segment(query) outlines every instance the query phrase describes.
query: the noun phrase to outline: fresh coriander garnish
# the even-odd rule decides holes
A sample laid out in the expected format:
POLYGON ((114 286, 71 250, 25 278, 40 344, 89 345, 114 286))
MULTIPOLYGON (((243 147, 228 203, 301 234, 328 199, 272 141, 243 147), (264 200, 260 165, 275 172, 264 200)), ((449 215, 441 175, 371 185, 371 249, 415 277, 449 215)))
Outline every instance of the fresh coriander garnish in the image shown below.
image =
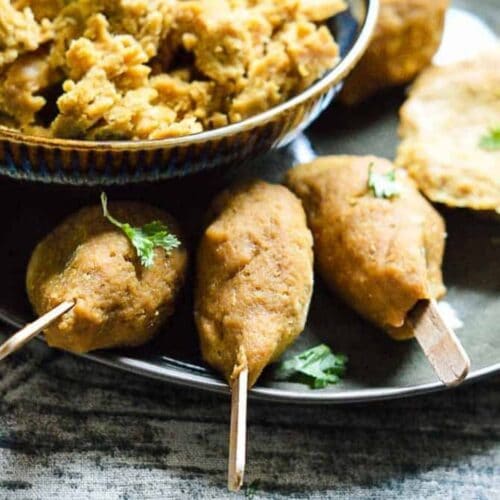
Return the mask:
POLYGON ((260 483, 259 480, 255 480, 246 487, 245 492, 245 497, 251 499, 253 499, 256 493, 260 483))
POLYGON ((329 384, 333 384, 337 383, 345 372, 347 357, 342 354, 334 354, 327 345, 323 344, 311 348, 292 358, 281 363, 275 373, 276 380, 286 380, 306 383, 315 389, 324 388, 329 384))
POLYGON ((500 150, 500 125, 496 125, 498 126, 491 127, 488 132, 481 137, 479 142, 479 146, 483 149, 490 151, 500 150))
POLYGON ((131 242, 135 249, 142 265, 147 268, 153 264, 154 258, 154 248, 162 248, 168 253, 180 246, 180 242, 176 236, 170 232, 167 226, 158 220, 148 223, 141 227, 134 227, 127 223, 123 223, 118 221, 109 213, 107 203, 107 197, 104 191, 101 195, 101 202, 104 216, 113 224, 124 232, 131 242))
POLYGON ((369 167, 368 184, 369 189, 370 189, 375 197, 380 198, 391 198, 399 195, 401 191, 401 187, 399 183, 396 179, 396 170, 394 169, 384 174, 378 173, 373 170, 373 163, 370 163, 369 167))

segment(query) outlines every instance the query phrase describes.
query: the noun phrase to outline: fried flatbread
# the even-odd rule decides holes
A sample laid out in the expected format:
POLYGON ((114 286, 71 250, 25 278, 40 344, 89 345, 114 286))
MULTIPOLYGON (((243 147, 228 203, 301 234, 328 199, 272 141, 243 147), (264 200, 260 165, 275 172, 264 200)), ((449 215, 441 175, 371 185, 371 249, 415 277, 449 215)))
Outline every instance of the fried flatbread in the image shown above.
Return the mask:
POLYGON ((396 165, 405 167, 427 197, 433 201, 451 206, 500 212, 500 149, 486 148, 481 140, 494 128, 500 126, 500 44, 496 49, 480 54, 476 58, 441 67, 433 67, 422 73, 413 86, 407 100, 400 110, 400 133, 402 141, 398 149, 396 165))

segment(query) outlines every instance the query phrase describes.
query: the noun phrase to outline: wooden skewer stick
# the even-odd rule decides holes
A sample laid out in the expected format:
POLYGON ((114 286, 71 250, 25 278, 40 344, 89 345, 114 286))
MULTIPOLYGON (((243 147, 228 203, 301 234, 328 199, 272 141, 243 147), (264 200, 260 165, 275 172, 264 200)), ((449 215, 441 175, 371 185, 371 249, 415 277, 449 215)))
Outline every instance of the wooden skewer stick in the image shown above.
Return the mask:
POLYGON ((248 380, 248 368, 244 368, 232 384, 230 433, 229 452, 228 483, 228 489, 231 491, 239 491, 243 483, 246 457, 246 432, 247 410, 248 380))
POLYGON ((468 356, 456 335, 445 323, 435 300, 421 300, 407 317, 409 323, 413 328, 415 336, 422 349, 441 381, 448 386, 455 386, 464 380, 468 373, 470 366, 470 361, 468 356))
POLYGON ((54 308, 33 322, 28 324, 22 329, 13 335, 5 342, 0 347, 0 361, 14 352, 18 350, 47 327, 74 307, 75 303, 74 301, 65 301, 54 308))

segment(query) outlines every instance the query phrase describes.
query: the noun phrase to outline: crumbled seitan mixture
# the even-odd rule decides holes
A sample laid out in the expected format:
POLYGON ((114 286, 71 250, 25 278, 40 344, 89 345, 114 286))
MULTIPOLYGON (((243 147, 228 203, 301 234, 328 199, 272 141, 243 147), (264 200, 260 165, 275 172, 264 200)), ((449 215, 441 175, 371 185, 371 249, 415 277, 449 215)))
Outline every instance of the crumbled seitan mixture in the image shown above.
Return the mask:
POLYGON ((273 107, 309 86, 335 64, 338 58, 338 48, 324 21, 346 8, 343 0, 74 0, 10 1, 0 0, 0 124, 30 133, 58 137, 103 140, 110 139, 157 139, 192 134, 236 122, 273 107))

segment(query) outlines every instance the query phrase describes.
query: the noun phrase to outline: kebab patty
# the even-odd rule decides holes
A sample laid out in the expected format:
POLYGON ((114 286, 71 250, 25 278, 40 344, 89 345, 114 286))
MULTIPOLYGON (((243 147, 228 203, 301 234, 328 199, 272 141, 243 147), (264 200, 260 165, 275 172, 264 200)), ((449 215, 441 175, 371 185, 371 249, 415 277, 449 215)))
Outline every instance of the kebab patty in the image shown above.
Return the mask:
POLYGON ((330 156, 320 158, 291 170, 287 177, 287 184, 303 201, 314 238, 317 267, 327 284, 360 314, 396 338, 401 339, 411 336, 409 329, 405 328, 406 315, 420 299, 438 298, 445 293, 441 271, 445 237, 444 220, 419 193, 414 184, 402 170, 397 172, 397 181, 402 189, 399 196, 388 199, 375 197, 368 187, 369 170, 383 174, 395 168, 388 160, 374 157, 330 156))
POLYGON ((367 50, 358 64, 347 79, 340 98, 345 103, 351 105, 359 103, 368 97, 385 88, 404 84, 412 80, 422 69, 428 65, 440 45, 444 24, 445 13, 449 0, 381 0, 379 17, 373 38, 367 50))
POLYGON ((427 197, 434 201, 457 207, 463 207, 500 213, 500 149, 487 149, 481 146, 481 138, 489 133, 489 129, 500 128, 500 43, 497 48, 478 54, 475 58, 441 67, 431 67, 421 74, 412 87, 409 97, 401 109, 400 133, 402 141, 399 147, 396 162, 400 166, 405 167, 427 197))
MULTIPOLYGON (((27 293, 36 313, 42 315, 65 300, 76 300, 76 306, 58 321, 45 330, 45 337, 49 345, 79 353, 100 349, 140 345, 151 339, 165 320, 173 313, 175 298, 184 280, 187 258, 186 249, 181 246, 168 254, 162 249, 155 249, 154 261, 151 267, 145 268, 141 265, 135 249, 125 234, 104 218, 101 207, 94 206, 84 208, 64 221, 37 246, 30 260, 27 273, 27 293)), ((177 225, 169 215, 158 209, 144 204, 128 203, 112 203, 110 208, 116 217, 135 226, 141 226, 155 219, 165 223, 174 234, 179 235, 177 225)))
POLYGON ((195 308, 195 318, 199 333, 203 358, 213 367, 222 373, 231 382, 245 366, 249 368, 249 386, 253 385, 267 364, 276 360, 303 330, 305 323, 313 287, 313 265, 312 236, 307 227, 305 213, 299 200, 286 187, 255 181, 226 191, 217 197, 212 206, 212 220, 202 237, 197 260, 197 284, 195 308))

